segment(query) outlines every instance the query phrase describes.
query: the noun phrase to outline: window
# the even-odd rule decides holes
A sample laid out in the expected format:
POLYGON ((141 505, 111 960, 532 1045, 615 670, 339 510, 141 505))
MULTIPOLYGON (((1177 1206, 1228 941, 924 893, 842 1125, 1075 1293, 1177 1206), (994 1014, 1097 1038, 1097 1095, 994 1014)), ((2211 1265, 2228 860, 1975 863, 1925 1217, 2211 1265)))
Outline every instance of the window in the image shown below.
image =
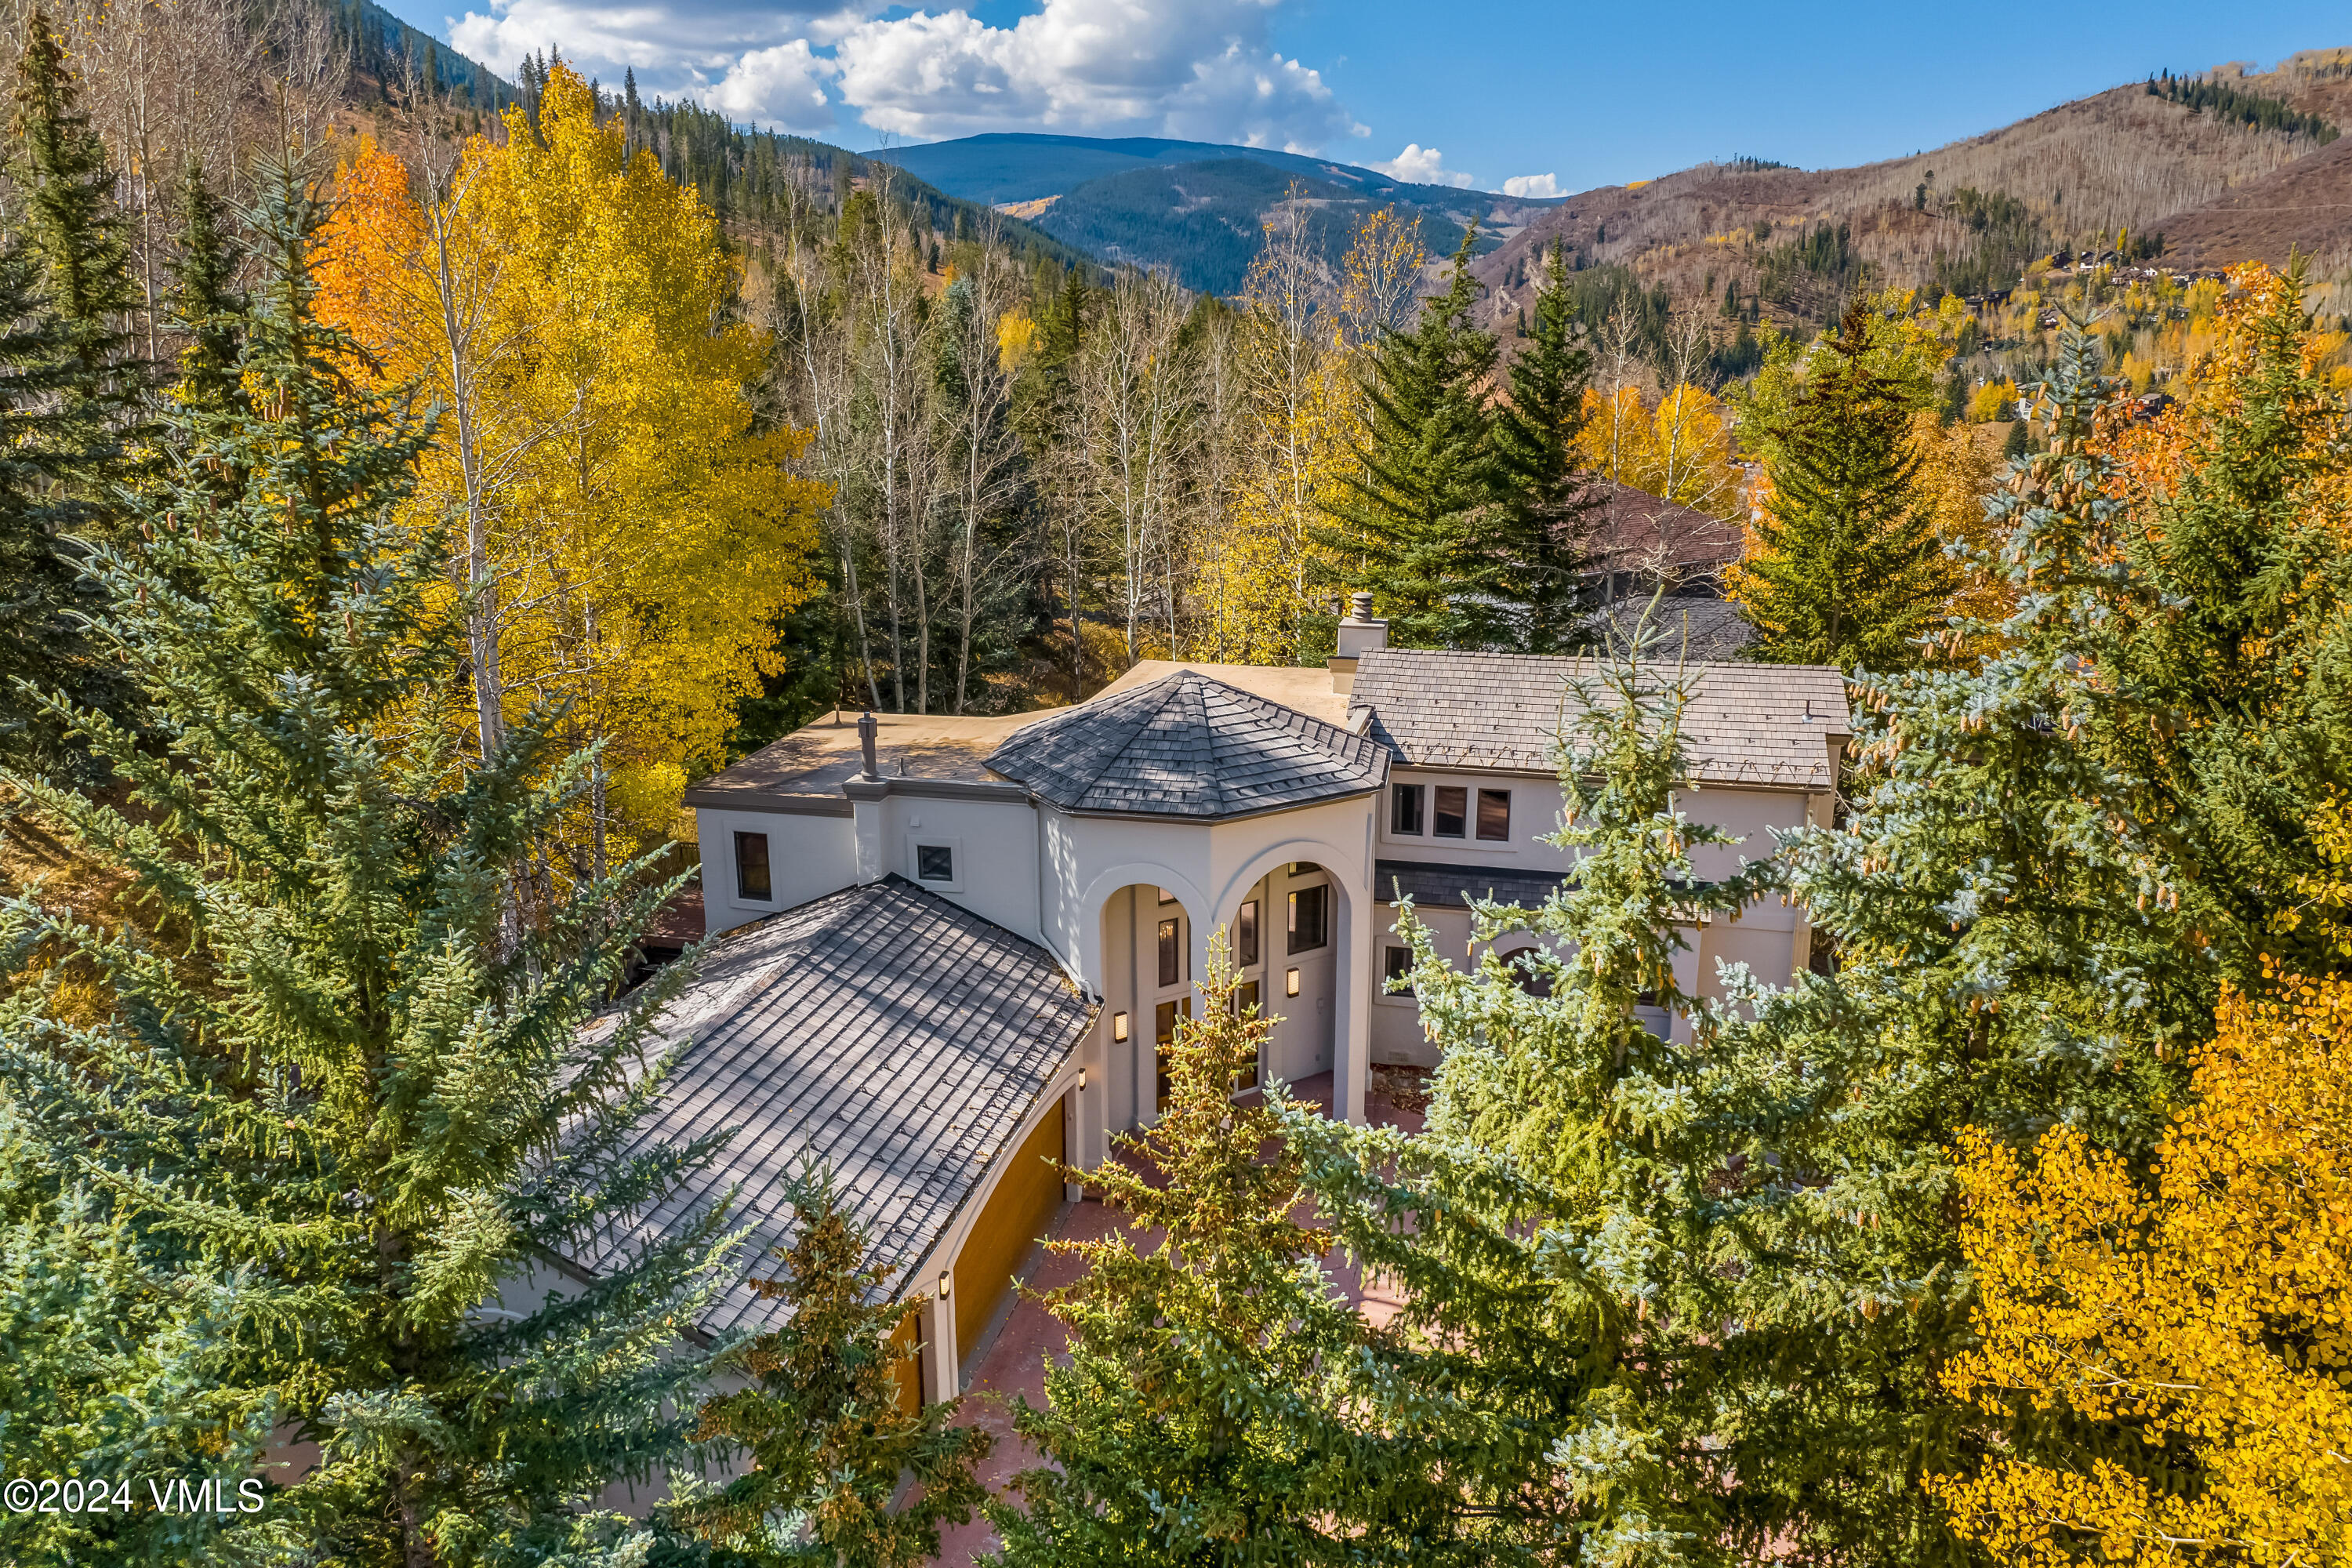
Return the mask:
POLYGON ((1189 998, 1159 1004, 1155 1011, 1156 1069, 1156 1109, 1165 1110, 1170 1096, 1170 1078, 1168 1050, 1173 1042, 1177 1019, 1190 1017, 1189 998))
POLYGON ((771 902, 773 899, 769 854, 769 839, 766 834, 737 831, 734 835, 738 890, 739 899, 771 902))
POLYGON ((1245 1018, 1253 1016, 1261 1005, 1260 982, 1254 980, 1244 982, 1237 987, 1235 994, 1235 1009, 1238 1015, 1245 1018))
POLYGON ((1165 919, 1159 921, 1157 929, 1158 954, 1158 984, 1164 987, 1181 984, 1182 979, 1182 959, 1181 921, 1176 919, 1165 919))
POLYGON ((945 845, 919 845, 917 848, 918 879, 925 881, 951 882, 955 880, 952 847, 945 845))
POLYGON ((1394 784, 1392 789, 1391 833, 1400 836, 1421 836, 1423 832, 1423 814, 1424 786, 1413 784, 1394 784))
POLYGON ((1467 789, 1460 786, 1437 786, 1434 790, 1434 837, 1462 838, 1466 837, 1467 789))
POLYGON ((1328 940, 1328 915, 1329 889, 1326 885, 1293 890, 1288 896, 1287 952, 1294 954, 1324 947, 1328 940))
POLYGON ((1170 889, 1163 887, 1156 888, 1158 901, 1162 904, 1174 902, 1178 901, 1177 895, 1170 889))
POLYGON ((1482 789, 1478 793, 1476 837, 1483 841, 1508 841, 1510 835, 1510 791, 1482 789))
POLYGON ((1252 899, 1240 906, 1234 931, 1236 966, 1244 969, 1255 965, 1260 961, 1259 903, 1252 899))
POLYGON ((1412 954, 1410 948, 1397 945, 1390 945, 1385 948, 1384 981, 1392 983, 1408 979, 1412 968, 1412 954))

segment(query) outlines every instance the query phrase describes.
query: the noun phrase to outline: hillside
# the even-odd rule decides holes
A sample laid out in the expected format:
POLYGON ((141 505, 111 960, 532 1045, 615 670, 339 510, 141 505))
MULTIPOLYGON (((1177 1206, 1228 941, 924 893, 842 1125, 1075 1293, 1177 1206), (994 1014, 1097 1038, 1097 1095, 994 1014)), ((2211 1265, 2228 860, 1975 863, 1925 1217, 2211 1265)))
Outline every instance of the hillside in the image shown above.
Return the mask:
MULTIPOLYGON (((2010 286, 2026 263, 2056 248, 2113 246, 2119 231, 2171 246, 2173 223, 2320 153, 2339 168, 2345 143, 2272 131, 2196 111, 2134 85, 2106 90, 1967 140, 1907 157, 1851 168, 1813 171, 1746 163, 1701 165, 1645 183, 1582 192, 1539 214, 1478 265, 1495 320, 1526 306, 1535 257, 1553 244, 1566 245, 1581 264, 1620 263, 1683 302, 1735 292, 1749 314, 1790 324, 1818 324, 1845 293, 1865 282, 1932 286, 1966 293, 2010 286)), ((2281 235, 2307 243, 2343 215, 2305 213, 2275 226, 2281 235)), ((2223 244, 2204 247, 2202 265, 2234 259, 2223 244)), ((2341 113, 2335 93, 2314 92, 2315 110, 2341 113)), ((2204 236, 2213 222, 2183 232, 2204 236)))
MULTIPOLYGON (((1110 261, 1169 267, 1188 287, 1225 296, 1237 292, 1262 242, 1262 216, 1296 185, 1308 205, 1308 230, 1327 257, 1335 260, 1346 251, 1357 222, 1381 201, 1325 181, 1307 179, 1261 163, 1235 159, 1145 167, 1087 182, 1045 205, 1032 220, 1042 231, 1110 261)), ((1452 213, 1422 208, 1423 242, 1434 250, 1450 251, 1462 240, 1463 224, 1452 213)))

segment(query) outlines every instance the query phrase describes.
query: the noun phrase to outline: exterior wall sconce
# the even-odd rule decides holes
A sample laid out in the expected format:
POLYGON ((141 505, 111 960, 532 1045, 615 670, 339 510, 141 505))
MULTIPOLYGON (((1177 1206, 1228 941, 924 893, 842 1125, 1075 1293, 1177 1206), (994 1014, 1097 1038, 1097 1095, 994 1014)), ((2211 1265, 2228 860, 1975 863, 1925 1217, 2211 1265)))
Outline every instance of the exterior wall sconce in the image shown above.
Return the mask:
POLYGON ((951 1294, 951 1274, 946 1270, 941 1270, 938 1281, 938 1298, 944 1300, 951 1294))
POLYGON ((1296 968, 1290 968, 1286 971, 1285 984, 1285 994, 1295 998, 1300 994, 1301 987, 1300 971, 1296 968))
POLYGON ((1112 1016, 1111 1025, 1112 1038, 1116 1043, 1126 1043, 1129 1037, 1129 1015, 1125 1012, 1115 1012, 1112 1016))
POLYGON ((1085 1090, 1087 1084, 1087 1069, 1082 1065, 1077 1071, 1076 1088, 1080 1093, 1085 1090))

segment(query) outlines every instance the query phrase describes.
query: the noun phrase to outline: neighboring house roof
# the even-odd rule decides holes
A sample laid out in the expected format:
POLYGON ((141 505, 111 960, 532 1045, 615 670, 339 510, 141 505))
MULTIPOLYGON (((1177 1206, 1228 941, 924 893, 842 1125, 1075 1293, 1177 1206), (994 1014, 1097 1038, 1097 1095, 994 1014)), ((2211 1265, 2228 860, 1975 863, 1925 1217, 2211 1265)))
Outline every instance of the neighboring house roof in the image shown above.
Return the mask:
POLYGON ((1181 668, 1159 680, 1050 716, 1023 728, 987 759, 990 769, 1028 786, 1037 796, 1070 812, 1207 821, 1229 819, 1367 793, 1382 784, 1388 759, 1384 748, 1363 736, 1192 670, 1181 668))
POLYGON ((629 1235, 606 1235, 574 1262, 593 1271, 618 1250, 683 1228, 696 1213, 739 1187, 750 1235, 730 1266, 734 1277, 700 1326, 715 1333, 771 1327, 784 1315, 782 1302, 758 1297, 748 1279, 775 1277, 794 1226, 780 1193, 809 1159, 829 1163, 849 1213, 869 1235, 872 1261, 894 1292, 933 1248, 1016 1135, 1051 1079, 1091 1024, 1093 1011, 1046 950, 895 876, 788 910, 723 937, 664 1016, 658 1032, 683 1053, 626 1156, 730 1130, 733 1135, 710 1166, 629 1235))
MULTIPOLYGON (((1660 601, 1652 621, 1663 637, 1656 654, 1664 658, 1686 658, 1698 662, 1731 662, 1759 639, 1738 605, 1723 599, 1671 596, 1660 601)), ((1643 594, 1617 600, 1592 613, 1591 629, 1595 642, 1604 629, 1620 646, 1630 639, 1643 612, 1650 606, 1650 595, 1643 594)))
MULTIPOLYGON (((1549 773, 1556 770, 1555 742, 1563 721, 1578 711, 1569 683, 1599 676, 1600 667, 1590 658, 1465 652, 1382 649, 1362 655, 1355 675, 1350 707, 1370 710, 1369 731, 1405 765, 1549 773)), ((1843 680, 1835 668, 1697 662, 1698 693, 1684 717, 1685 751, 1695 777, 1704 782, 1825 789, 1834 784, 1829 739, 1852 733, 1843 680)))
POLYGON ((1603 480, 1600 505, 1594 509, 1588 546, 1594 553, 1596 569, 1648 571, 1659 564, 1718 566, 1741 559, 1746 537, 1741 525, 1615 481, 1603 480))

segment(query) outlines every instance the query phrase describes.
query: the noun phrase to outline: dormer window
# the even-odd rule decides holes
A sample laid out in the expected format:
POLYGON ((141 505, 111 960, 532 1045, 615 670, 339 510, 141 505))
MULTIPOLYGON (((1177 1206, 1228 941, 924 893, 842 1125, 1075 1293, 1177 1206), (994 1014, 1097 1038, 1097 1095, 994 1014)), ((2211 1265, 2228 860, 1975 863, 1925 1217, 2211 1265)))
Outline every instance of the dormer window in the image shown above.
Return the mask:
POLYGON ((1510 791, 1481 788, 1478 792, 1477 838, 1483 841, 1508 842, 1510 837, 1510 791))
POLYGON ((1418 784, 1392 784, 1391 834, 1398 836, 1421 837, 1424 832, 1424 810, 1425 786, 1418 784))
POLYGON ((1435 786, 1434 791, 1434 818, 1433 832, 1435 837, 1459 839, 1467 837, 1468 790, 1462 786, 1435 786))

